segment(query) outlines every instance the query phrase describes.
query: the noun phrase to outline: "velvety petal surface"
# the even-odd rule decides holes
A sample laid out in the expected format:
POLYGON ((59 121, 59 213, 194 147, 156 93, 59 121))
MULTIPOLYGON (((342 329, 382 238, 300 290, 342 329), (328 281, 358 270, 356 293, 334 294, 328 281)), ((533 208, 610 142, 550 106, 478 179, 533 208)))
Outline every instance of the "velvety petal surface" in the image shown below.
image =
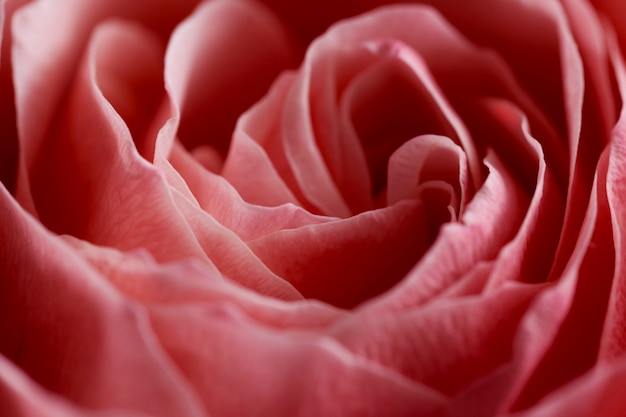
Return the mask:
POLYGON ((151 330, 145 311, 139 306, 124 300, 100 275, 83 261, 58 237, 45 230, 2 189, 0 193, 0 204, 3 214, 0 225, 5 242, 0 251, 0 267, 3 272, 0 308, 1 326, 3 330, 0 349, 2 354, 40 385, 79 405, 94 409, 125 409, 141 411, 155 415, 200 416, 204 414, 196 396, 157 343, 151 330))

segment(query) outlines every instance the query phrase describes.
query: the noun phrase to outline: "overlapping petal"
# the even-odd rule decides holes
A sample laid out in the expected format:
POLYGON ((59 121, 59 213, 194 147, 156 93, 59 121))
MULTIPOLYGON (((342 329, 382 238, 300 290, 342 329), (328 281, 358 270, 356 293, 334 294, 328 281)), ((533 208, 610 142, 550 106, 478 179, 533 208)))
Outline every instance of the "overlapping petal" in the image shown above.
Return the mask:
MULTIPOLYGON (((20 138, 1 142, 11 162, 0 174, 0 235, 7 242, 0 247, 0 397, 15 415, 107 415, 121 409, 129 415, 561 415, 591 415, 600 407, 606 415, 620 415, 621 400, 613 385, 623 383, 624 319, 623 259, 623 114, 616 120, 624 98, 624 64, 609 24, 585 0, 530 0, 457 2, 430 0, 371 9, 388 1, 294 3, 278 0, 148 2, 41 0, 21 8, 11 20, 13 35, 3 46, 4 60, 11 45, 12 86, 3 62, 0 92, 15 89, 15 120, 1 119, 0 130, 20 138)), ((613 10, 617 3, 597 1, 599 9, 613 10)), ((11 109, 11 93, 0 104, 11 109)))

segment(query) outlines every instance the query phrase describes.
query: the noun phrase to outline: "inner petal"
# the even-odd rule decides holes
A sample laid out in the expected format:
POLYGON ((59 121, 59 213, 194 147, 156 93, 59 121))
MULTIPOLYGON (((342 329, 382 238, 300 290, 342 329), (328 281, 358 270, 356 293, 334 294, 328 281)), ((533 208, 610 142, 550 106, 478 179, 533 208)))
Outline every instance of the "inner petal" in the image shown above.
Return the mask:
POLYGON ((220 0, 202 3, 194 13, 177 28, 168 47, 166 74, 173 99, 180 108, 181 113, 178 135, 182 143, 190 150, 206 144, 217 150, 222 157, 226 155, 238 116, 262 96, 280 71, 291 64, 291 53, 287 36, 281 25, 269 10, 255 2, 243 0, 231 1, 220 0))
POLYGON ((162 79, 163 69, 163 49, 157 36, 139 26, 126 22, 112 20, 107 24, 112 28, 107 32, 110 39, 100 45, 98 52, 95 56, 96 79, 103 95, 125 122, 133 138, 136 148, 147 160, 152 158, 150 151, 154 146, 149 130, 164 94, 162 79), (126 47, 119 47, 123 42, 126 47))
POLYGON ((372 194, 376 197, 384 191, 387 183, 387 167, 389 158, 395 150, 411 138, 424 134, 451 135, 451 131, 437 104, 416 75, 410 68, 397 58, 385 57, 369 67, 355 77, 347 88, 342 99, 342 111, 348 115, 351 126, 359 137, 370 170, 372 194))
POLYGON ((467 199, 468 175, 465 155, 460 147, 452 142, 449 138, 433 135, 423 135, 412 139, 404 144, 391 156, 389 161, 387 203, 394 204, 403 199, 419 198, 420 194, 420 185, 428 182, 439 181, 448 184, 457 201, 463 201, 467 199))

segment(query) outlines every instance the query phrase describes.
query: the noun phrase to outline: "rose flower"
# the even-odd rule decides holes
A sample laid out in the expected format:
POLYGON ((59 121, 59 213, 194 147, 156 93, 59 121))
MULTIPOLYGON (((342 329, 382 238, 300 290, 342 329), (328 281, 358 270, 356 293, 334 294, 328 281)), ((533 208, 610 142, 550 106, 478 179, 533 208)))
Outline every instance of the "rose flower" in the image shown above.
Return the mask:
POLYGON ((389 2, 385 1, 191 0, 7 0, 3 5, 2 58, 0 65, 0 235, 0 415, 23 416, 622 416, 626 411, 626 264, 626 115, 622 111, 626 88, 626 8, 617 0, 499 0, 389 2))

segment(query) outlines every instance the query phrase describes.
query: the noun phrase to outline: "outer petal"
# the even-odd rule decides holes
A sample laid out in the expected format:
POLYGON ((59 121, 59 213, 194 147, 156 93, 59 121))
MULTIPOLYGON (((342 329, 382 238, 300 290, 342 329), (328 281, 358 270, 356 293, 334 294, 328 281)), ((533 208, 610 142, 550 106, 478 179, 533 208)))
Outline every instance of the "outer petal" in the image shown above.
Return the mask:
POLYGON ((560 389, 556 390, 530 409, 507 415, 511 417, 549 417, 556 416, 589 417, 597 416, 616 417, 624 415, 626 408, 623 399, 623 388, 626 384, 626 365, 622 358, 610 364, 603 364, 560 389))
POLYGON ((174 199, 178 208, 186 219, 190 227, 195 231, 198 241, 207 255, 219 270, 223 274, 249 288, 253 289, 262 294, 288 300, 297 300, 302 298, 301 293, 289 283, 269 269, 237 235, 219 224, 210 216, 174 190, 174 199))
POLYGON ((228 303, 213 306, 180 308, 156 308, 152 310, 152 321, 160 340, 178 365, 203 396, 208 411, 221 416, 255 415, 268 416, 376 416, 388 414, 396 416, 439 415, 444 405, 443 398, 431 390, 417 385, 381 367, 353 356, 339 345, 327 338, 305 333, 280 333, 255 325, 236 308, 228 303))
POLYGON ((0 141, 0 180, 11 192, 14 188, 17 175, 18 161, 18 143, 14 97, 13 74, 11 60, 11 50, 13 42, 12 32, 12 19, 14 12, 25 4, 31 0, 17 0, 5 1, 2 3, 1 19, 2 23, 1 46, 0 81, 0 130, 2 137, 0 141))
POLYGON ((20 167, 16 192, 19 199, 31 212, 36 212, 30 196, 29 172, 38 155, 42 152, 41 147, 49 130, 55 123, 55 113, 64 100, 64 95, 76 74, 76 70, 91 32, 98 22, 111 17, 129 18, 139 21, 152 28, 166 38, 173 26, 192 9, 197 0, 163 1, 142 0, 130 3, 124 0, 99 0, 87 2, 79 0, 64 0, 60 2, 46 0, 34 3, 20 10, 14 18, 14 34, 13 62, 15 78, 14 82, 16 98, 17 122, 20 141, 20 167))
MULTIPOLYGON (((609 161, 606 189, 608 201, 611 211, 611 216, 615 245, 615 273, 604 329, 600 354, 601 360, 609 360, 622 355, 626 350, 626 322, 624 318, 626 295, 626 260, 624 256, 624 248, 626 244, 626 202, 625 198, 626 188, 626 178, 624 153, 626 149, 626 108, 622 108, 620 118, 613 131, 611 138, 609 161)), ((626 67, 619 51, 615 35, 610 28, 606 28, 606 32, 610 39, 610 53, 622 99, 626 98, 626 67)))
POLYGON ((336 218, 313 215, 300 207, 289 203, 277 206, 270 206, 250 204, 244 201, 233 186, 221 176, 209 172, 196 161, 179 145, 175 145, 170 156, 170 160, 173 166, 182 177, 201 207, 223 225, 235 233, 244 241, 253 240, 273 232, 332 221, 336 218))
POLYGON ((285 155, 281 129, 281 116, 286 98, 297 76, 293 74, 288 73, 280 76, 270 90, 268 94, 240 118, 233 136, 230 152, 222 174, 237 190, 244 199, 253 204, 268 206, 275 206, 283 204, 294 204, 309 209, 309 211, 318 210, 307 201, 296 185, 295 179, 289 168, 285 155))
POLYGON ((159 347, 151 331, 144 311, 133 304, 128 303, 95 271, 83 261, 62 241, 45 230, 18 206, 3 187, 0 191, 0 209, 3 215, 0 221, 0 232, 5 242, 0 248, 0 270, 2 275, 0 297, 0 352, 31 376, 38 384, 84 407, 98 409, 125 409, 142 411, 158 416, 203 416, 203 410, 193 392, 159 347))
MULTIPOLYGON (((250 242, 250 247, 269 268, 299 289, 305 297, 319 299, 343 307, 352 307, 365 300, 384 291, 401 279, 428 248, 434 237, 427 232, 432 225, 435 234, 438 227, 435 219, 429 216, 427 204, 417 201, 405 201, 394 206, 364 213, 347 219, 294 229, 278 231, 250 242)), ((436 212, 441 210, 447 213, 447 206, 432 208, 436 212)))
POLYGON ((215 148, 223 158, 228 148, 237 117, 262 96, 279 72, 291 64, 291 53, 288 39, 279 22, 269 11, 254 1, 237 0, 233 1, 206 1, 198 7, 189 18, 180 24, 170 39, 166 61, 166 82, 173 102, 180 114, 180 124, 177 131, 178 138, 190 151, 201 144, 215 148))
POLYGON ((235 305, 253 320, 270 327, 292 329, 322 329, 350 313, 313 300, 298 302, 283 302, 247 289, 206 269, 202 263, 192 259, 181 260, 165 264, 158 264, 150 254, 144 251, 123 252, 110 248, 99 247, 77 239, 66 236, 66 240, 81 258, 85 260, 96 269, 114 286, 129 298, 145 305, 152 306, 164 305, 181 306, 197 304, 226 303, 235 305))
MULTIPOLYGON (((512 354, 514 336, 520 321, 534 296, 540 291, 541 287, 517 284, 494 292, 487 295, 435 302, 427 306, 401 312, 395 315, 356 315, 335 325, 331 332, 339 341, 356 354, 391 368, 408 377, 431 387, 449 396, 453 396, 507 362, 512 354)), ((466 415, 482 415, 467 408, 466 415)))
POLYGON ((155 40, 140 27, 119 22, 103 24, 95 31, 89 48, 72 87, 66 104, 59 112, 54 129, 50 130, 36 162, 31 171, 32 193, 43 224, 58 233, 66 233, 100 243, 127 249, 146 247, 161 260, 191 256, 202 258, 209 264, 191 230, 173 203, 168 187, 161 174, 138 155, 127 126, 103 93, 111 88, 111 83, 124 78, 114 71, 120 67, 118 60, 138 58, 147 65, 154 56, 155 40))
POLYGON ((605 152, 600 162, 591 199, 575 250, 561 278, 554 286, 543 291, 529 309, 516 336, 514 354, 508 365, 463 393, 457 400, 455 407, 476 407, 484 409, 481 414, 487 415, 507 410, 516 410, 528 408, 553 390, 589 370, 596 362, 604 318, 606 311, 614 265, 613 241, 611 237, 610 216, 603 187, 609 155, 605 152), (494 397, 494 392, 503 397, 496 401, 485 399, 494 397), (509 387, 506 393, 500 391, 504 386, 509 387))
POLYGON ((44 390, 25 375, 23 371, 7 360, 4 356, 0 356, 0 401, 3 413, 15 417, 28 417, 32 416, 45 417, 136 417, 146 416, 145 414, 126 411, 127 412, 117 410, 109 412, 105 411, 94 411, 78 407, 62 398, 44 390))
POLYGON ((415 307, 431 300, 450 286, 475 267, 480 267, 482 261, 490 260, 497 255, 502 246, 514 236, 524 216, 523 210, 527 205, 526 197, 507 170, 495 156, 491 155, 487 160, 491 171, 482 187, 469 204, 457 223, 451 223, 443 225, 435 241, 418 264, 409 272, 402 282, 387 293, 373 300, 365 308, 372 313, 379 314, 383 312, 392 314, 401 310, 415 307))

